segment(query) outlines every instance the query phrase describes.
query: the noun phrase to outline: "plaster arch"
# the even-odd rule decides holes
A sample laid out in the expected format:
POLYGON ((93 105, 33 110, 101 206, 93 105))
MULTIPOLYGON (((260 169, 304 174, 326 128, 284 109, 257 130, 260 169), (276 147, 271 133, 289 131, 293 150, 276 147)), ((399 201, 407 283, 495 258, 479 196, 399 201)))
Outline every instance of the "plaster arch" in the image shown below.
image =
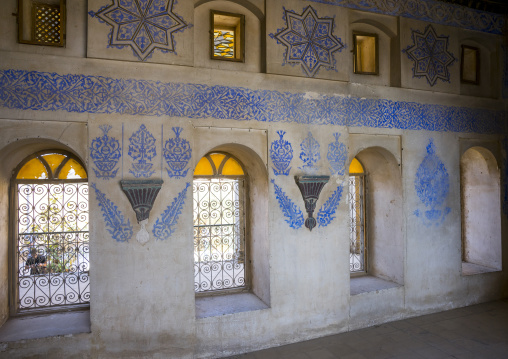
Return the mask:
MULTIPOLYGON (((257 6, 257 5, 252 2, 248 0, 222 0, 224 1, 231 2, 240 5, 244 7, 253 13, 260 21, 264 21, 265 16, 263 10, 257 6)), ((209 2, 213 2, 217 0, 195 0, 194 4, 194 8, 196 8, 200 6, 209 2)))
POLYGON ((404 281, 404 264, 405 242, 403 230, 402 180, 398 162, 395 157, 388 149, 378 146, 374 146, 360 150, 356 155, 352 156, 349 163, 355 156, 364 167, 366 186, 365 184, 366 207, 365 212, 366 222, 367 274, 387 280, 403 285, 404 281))
POLYGON ((255 150, 245 145, 234 143, 225 143, 206 149, 202 148, 196 156, 196 164, 206 154, 212 152, 221 152, 230 154, 240 161, 243 166, 245 171, 247 184, 246 203, 246 245, 249 253, 248 257, 251 289, 249 290, 266 304, 270 305, 270 252, 268 232, 268 173, 264 162, 255 150))
POLYGON ((17 138, 12 142, 5 144, 0 150, 0 326, 8 319, 10 310, 9 305, 10 288, 9 279, 9 241, 12 235, 10 208, 12 204, 12 199, 10 193, 11 180, 15 169, 25 158, 38 151, 56 149, 65 150, 77 156, 86 167, 85 154, 77 150, 78 144, 76 142, 76 148, 72 148, 54 139, 45 137, 41 138, 27 135, 26 138, 20 139, 17 138))
POLYGON ((490 150, 480 146, 474 146, 469 148, 461 155, 460 164, 461 194, 462 251, 462 262, 470 263, 497 270, 502 270, 501 210, 500 172, 497 160, 490 150))

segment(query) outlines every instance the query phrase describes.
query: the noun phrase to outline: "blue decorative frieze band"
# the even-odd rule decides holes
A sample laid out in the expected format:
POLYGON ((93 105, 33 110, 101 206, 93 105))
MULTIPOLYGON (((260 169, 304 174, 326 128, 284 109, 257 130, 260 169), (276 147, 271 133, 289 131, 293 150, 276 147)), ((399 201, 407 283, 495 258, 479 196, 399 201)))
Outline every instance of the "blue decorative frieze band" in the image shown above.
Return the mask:
POLYGON ((190 183, 186 183, 186 186, 166 209, 162 214, 160 218, 157 218, 156 222, 154 225, 152 232, 157 240, 165 240, 169 238, 174 231, 180 214, 184 204, 188 187, 190 186, 190 183))
POLYGON ((502 34, 505 24, 505 20, 502 15, 481 11, 454 4, 450 4, 434 0, 364 0, 360 1, 356 0, 309 0, 309 1, 326 4, 389 15, 398 16, 445 25, 452 26, 495 34, 502 34))
POLYGON ((112 201, 108 199, 104 193, 99 190, 96 186, 96 184, 92 183, 91 186, 95 191, 97 200, 101 209, 106 225, 108 231, 116 241, 121 242, 125 242, 132 238, 133 233, 133 229, 131 225, 129 220, 125 221, 124 216, 118 208, 112 201))
POLYGON ((100 76, 72 75, 20 70, 0 70, 0 106, 13 109, 78 112, 83 113, 123 114, 153 116, 166 116, 196 118, 232 119, 242 121, 279 122, 324 125, 358 126, 412 130, 446 131, 482 133, 500 133, 504 128, 506 112, 493 110, 426 104, 411 102, 371 99, 343 96, 330 96, 324 95, 310 98, 303 93, 293 93, 264 90, 252 90, 248 88, 179 83, 165 83, 153 81, 128 79, 116 79, 100 76))
POLYGON ((445 206, 445 201, 449 193, 449 176, 444 164, 437 155, 435 146, 431 138, 426 149, 427 153, 417 170, 415 181, 415 189, 418 197, 427 209, 423 211, 418 209, 414 212, 417 217, 421 218, 424 224, 428 227, 434 225, 438 226, 442 223, 449 212, 450 208, 445 206))

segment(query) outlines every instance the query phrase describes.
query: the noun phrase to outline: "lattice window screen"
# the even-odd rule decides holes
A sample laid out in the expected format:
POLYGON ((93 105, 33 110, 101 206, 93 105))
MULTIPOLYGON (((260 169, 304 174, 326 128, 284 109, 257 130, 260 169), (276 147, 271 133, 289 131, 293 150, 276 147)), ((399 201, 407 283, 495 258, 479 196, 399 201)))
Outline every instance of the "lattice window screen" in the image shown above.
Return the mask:
POLYGON ((59 44, 61 40, 60 11, 60 5, 53 5, 37 3, 33 3, 32 10, 32 22, 33 35, 32 40, 42 43, 59 44))

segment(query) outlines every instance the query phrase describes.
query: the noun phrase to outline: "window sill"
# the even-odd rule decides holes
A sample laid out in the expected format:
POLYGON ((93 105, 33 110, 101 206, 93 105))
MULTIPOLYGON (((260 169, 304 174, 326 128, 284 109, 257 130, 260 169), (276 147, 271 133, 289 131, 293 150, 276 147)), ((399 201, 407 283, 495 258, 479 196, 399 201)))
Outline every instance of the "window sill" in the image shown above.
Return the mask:
POLYGON ((69 312, 40 315, 35 315, 15 317, 9 318, 5 324, 0 329, 0 342, 9 342, 23 340, 44 338, 47 337, 91 332, 90 317, 90 310, 74 311, 69 312))
POLYGON ((499 272, 502 270, 490 267, 480 265, 468 262, 462 262, 462 273, 461 271, 462 276, 467 276, 481 274, 486 273, 499 272))
POLYGON ((196 305, 196 318, 199 319, 243 312, 267 309, 270 308, 255 295, 251 293, 238 293, 234 294, 220 295, 214 296, 200 297, 196 297, 195 301, 196 305))
POLYGON ((393 282, 368 275, 361 276, 351 277, 350 282, 350 295, 352 296, 364 293, 372 292, 394 288, 402 287, 401 285, 393 282))

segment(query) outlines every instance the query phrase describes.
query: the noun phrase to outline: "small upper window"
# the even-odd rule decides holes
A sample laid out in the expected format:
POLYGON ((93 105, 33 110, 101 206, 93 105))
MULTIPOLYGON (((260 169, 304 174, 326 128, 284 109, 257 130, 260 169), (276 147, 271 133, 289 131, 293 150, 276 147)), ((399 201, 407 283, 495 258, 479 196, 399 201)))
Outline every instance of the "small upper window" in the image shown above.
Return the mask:
POLYGON ((42 45, 51 46, 64 46, 65 22, 65 0, 18 0, 18 41, 21 43, 42 45))
POLYGON ((478 85, 479 83, 479 79, 480 53, 478 48, 473 47, 465 45, 462 45, 461 66, 461 82, 466 83, 478 85))
POLYGON ((215 59, 244 62, 244 15, 221 12, 215 11, 211 11, 211 28, 210 32, 211 36, 211 58, 215 59))
POLYGON ((353 51, 354 59, 354 74, 369 74, 376 75, 379 73, 378 66, 378 38, 376 34, 354 33, 353 38, 354 47, 353 51))

